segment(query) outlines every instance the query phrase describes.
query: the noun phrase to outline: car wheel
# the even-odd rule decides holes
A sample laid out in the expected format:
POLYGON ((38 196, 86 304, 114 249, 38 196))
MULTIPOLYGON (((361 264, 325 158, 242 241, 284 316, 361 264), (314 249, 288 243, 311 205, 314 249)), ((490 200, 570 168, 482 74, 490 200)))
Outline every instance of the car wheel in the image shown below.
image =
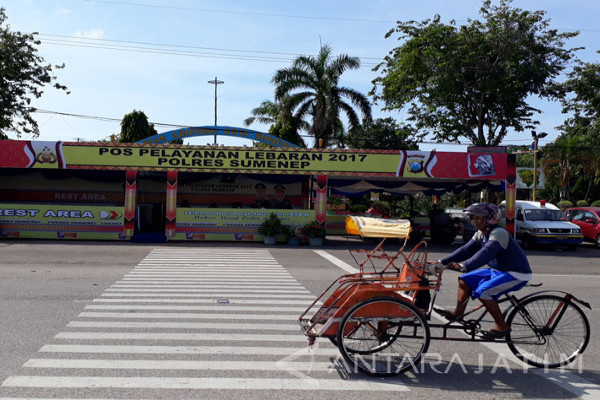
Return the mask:
POLYGON ((522 244, 523 249, 532 249, 533 247, 533 243, 529 235, 524 235, 521 242, 522 244))
POLYGON ((600 248, 600 233, 596 238, 595 242, 596 246, 596 247, 600 248))

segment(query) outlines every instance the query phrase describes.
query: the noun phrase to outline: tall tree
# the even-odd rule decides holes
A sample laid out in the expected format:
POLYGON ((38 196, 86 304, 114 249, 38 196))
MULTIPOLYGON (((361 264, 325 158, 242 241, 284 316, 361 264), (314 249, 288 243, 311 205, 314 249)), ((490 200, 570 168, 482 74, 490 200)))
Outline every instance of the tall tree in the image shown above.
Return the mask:
POLYGON ((577 162, 578 139, 562 135, 552 143, 543 147, 543 165, 546 172, 547 182, 552 186, 559 187, 559 196, 560 200, 570 200, 570 189, 573 172, 573 164, 577 162))
POLYGON ((564 112, 573 112, 573 117, 567 120, 566 126, 575 126, 586 127, 600 118, 600 63, 578 63, 568 75, 568 78, 561 86, 564 92, 573 94, 572 96, 564 98, 563 102, 564 112))
POLYGON ((353 89, 339 85, 342 74, 349 69, 357 69, 361 66, 358 58, 342 55, 333 58, 331 48, 326 45, 321 47, 319 54, 315 56, 300 56, 293 63, 291 67, 278 70, 271 81, 276 85, 275 94, 276 101, 285 102, 285 106, 292 110, 297 118, 311 120, 310 127, 308 133, 315 137, 315 148, 322 140, 322 147, 326 147, 339 136, 340 117, 344 115, 348 118, 349 129, 353 129, 360 124, 360 118, 355 106, 365 119, 371 119, 371 106, 366 96, 353 89))
POLYGON ((291 111, 281 102, 275 102, 268 100, 264 100, 258 107, 251 110, 251 117, 245 119, 243 123, 248 126, 255 122, 266 124, 270 124, 269 133, 301 147, 307 147, 300 134, 303 130, 308 131, 309 125, 303 120, 293 115, 291 111))
POLYGON ((539 111, 526 102, 533 96, 554 99, 561 93, 554 89, 555 79, 574 55, 575 49, 564 49, 565 40, 577 36, 576 32, 561 33, 549 28, 549 20, 544 19, 545 11, 529 11, 510 7, 511 0, 500 0, 498 5, 492 5, 492 0, 485 0, 480 10, 482 21, 469 19, 465 25, 459 26, 452 20, 449 25, 441 23, 439 14, 433 20, 401 22, 385 36, 390 37, 398 33, 403 44, 393 50, 378 67, 382 75, 374 80, 373 96, 385 103, 387 109, 400 109, 407 106, 410 119, 418 129, 440 141, 458 141, 462 136, 477 146, 499 145, 510 127, 519 132, 533 128, 540 122, 533 118, 539 111))
POLYGON ((54 82, 53 86, 57 89, 66 91, 67 87, 56 82, 56 78, 53 74, 53 69, 62 69, 64 65, 55 65, 45 64, 45 60, 38 55, 37 48, 41 41, 34 39, 37 33, 25 34, 18 32, 11 32, 9 25, 5 25, 6 21, 5 9, 0 7, 0 139, 7 139, 7 132, 15 132, 18 138, 23 134, 31 134, 34 138, 39 136, 39 128, 37 122, 30 114, 36 110, 31 105, 32 97, 37 98, 42 96, 44 86, 54 82))
POLYGON ((570 113, 570 117, 566 119, 564 123, 560 128, 566 138, 577 144, 576 152, 577 156, 572 160, 573 182, 573 189, 579 189, 572 193, 577 199, 589 199, 593 195, 597 196, 600 192, 592 190, 600 185, 600 63, 580 63, 567 75, 567 79, 560 87, 567 95, 563 100, 563 112, 570 113))
POLYGON ((410 126, 400 125, 393 119, 388 117, 384 119, 380 118, 370 121, 364 121, 362 126, 350 131, 346 140, 349 148, 358 149, 390 149, 418 150, 418 145, 415 136, 415 132, 410 126))
POLYGON ((152 124, 149 124, 147 117, 143 111, 135 110, 124 116, 121 122, 121 130, 119 140, 122 143, 134 143, 150 136, 156 135, 158 133, 152 124))

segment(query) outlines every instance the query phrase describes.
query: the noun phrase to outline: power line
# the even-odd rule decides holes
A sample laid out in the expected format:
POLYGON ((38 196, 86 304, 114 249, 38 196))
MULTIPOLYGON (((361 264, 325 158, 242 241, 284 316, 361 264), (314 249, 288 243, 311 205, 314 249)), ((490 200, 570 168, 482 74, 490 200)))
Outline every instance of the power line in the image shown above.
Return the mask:
MULTIPOLYGON (((50 45, 99 49, 135 53, 141 53, 208 58, 216 58, 237 60, 285 63, 292 63, 301 53, 288 53, 269 51, 229 49, 158 43, 108 39, 86 38, 71 36, 48 34, 38 34, 42 43, 50 45), (209 50, 216 52, 195 51, 186 49, 209 50), (279 55, 282 57, 275 57, 270 55, 279 55)), ((440 70, 467 73, 487 73, 492 72, 493 68, 486 68, 469 66, 461 68, 440 68, 440 70)), ((387 60, 375 57, 354 57, 361 60, 360 68, 372 68, 382 64, 386 64, 387 60)), ((579 64, 575 61, 566 63, 564 73, 571 72, 568 68, 579 64)))
MULTIPOLYGON (((38 36, 42 37, 59 38, 71 40, 78 42, 80 41, 87 42, 85 41, 98 42, 121 43, 139 45, 145 45, 157 47, 176 48, 204 50, 219 51, 238 53, 263 54, 287 56, 292 56, 295 58, 304 54, 299 53, 295 53, 254 50, 207 47, 175 44, 146 42, 123 40, 91 38, 76 36, 60 35, 54 34, 38 33, 38 36)), ((361 59, 367 59, 379 61, 384 60, 380 57, 357 57, 361 59)))
MULTIPOLYGON (((116 118, 70 113, 47 110, 39 109, 35 108, 32 112, 36 113, 57 115, 84 119, 95 120, 105 122, 121 122, 123 118, 116 118)), ((471 146, 473 143, 451 142, 442 143, 433 141, 419 141, 419 143, 428 144, 466 146, 471 146)), ((191 125, 185 124, 177 124, 154 122, 149 121, 149 124, 156 126, 160 126, 172 128, 184 128, 191 125)), ((509 142, 517 142, 530 141, 530 139, 514 139, 509 142)), ((299 135, 303 137, 313 138, 315 136, 307 135, 299 135)), ((358 140, 367 140, 370 138, 355 138, 358 140)))
MULTIPOLYGON (((145 42, 139 42, 120 40, 97 39, 58 35, 46 34, 40 34, 40 39, 44 44, 74 47, 90 48, 137 53, 145 53, 182 56, 201 57, 218 58, 248 61, 281 62, 290 63, 301 54, 267 51, 245 50, 203 47, 184 45, 179 45, 145 42), (211 50, 209 51, 199 51, 197 50, 211 50), (279 54, 282 57, 274 57, 279 54)), ((374 67, 377 63, 362 62, 360 67, 374 67)), ((381 61, 381 59, 372 57, 362 57, 362 59, 368 59, 381 61)))
POLYGON ((315 20, 353 22, 370 23, 381 23, 392 24, 396 22, 392 20, 379 20, 365 19, 351 18, 329 17, 285 14, 268 13, 248 12, 223 10, 176 6, 154 5, 150 4, 121 1, 97 0, 81 0, 88 2, 101 3, 119 5, 123 5, 141 7, 175 10, 191 11, 213 13, 244 15, 261 16, 281 18, 306 19, 315 20))
MULTIPOLYGON (((97 116, 86 115, 80 114, 60 112, 48 110, 38 109, 37 108, 30 111, 36 113, 49 114, 65 116, 84 119, 95 120, 105 122, 121 122, 123 118, 116 118, 97 116)), ((152 124, 156 126, 162 126, 169 127, 182 128, 190 125, 175 124, 152 122, 149 121, 149 124, 152 124)))
MULTIPOLYGON (((300 19, 319 20, 332 21, 351 22, 396 24, 398 20, 385 20, 353 18, 329 17, 319 16, 286 14, 268 13, 264 13, 244 11, 238 11, 211 9, 192 7, 172 6, 123 1, 109 0, 80 0, 85 2, 100 3, 118 5, 141 7, 174 10, 190 11, 239 15, 246 15, 263 16, 277 18, 287 18, 300 19)), ((600 29, 560 28, 560 30, 586 32, 600 33, 600 29)), ((457 22, 469 22, 469 19, 452 19, 457 22)))

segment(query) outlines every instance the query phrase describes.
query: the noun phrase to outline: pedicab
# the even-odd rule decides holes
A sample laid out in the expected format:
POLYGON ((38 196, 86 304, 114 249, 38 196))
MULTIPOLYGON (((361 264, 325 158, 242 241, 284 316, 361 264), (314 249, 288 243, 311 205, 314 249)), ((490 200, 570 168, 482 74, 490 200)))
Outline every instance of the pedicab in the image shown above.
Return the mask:
MULTIPOLYGON (((428 244, 422 240, 409 251, 405 251, 411 231, 410 220, 348 216, 346 220, 346 233, 364 238, 381 238, 373 249, 349 249, 358 266, 358 272, 339 277, 311 304, 299 318, 301 329, 312 345, 318 337, 328 338, 338 349, 351 370, 375 376, 394 376, 415 367, 427 351, 431 340, 465 341, 484 342, 485 332, 481 325, 492 321, 484 307, 478 306, 456 319, 444 321, 435 310, 434 305, 442 284, 443 266, 427 262, 428 244), (392 238, 402 242, 397 251, 384 250, 384 244, 392 238), (432 316, 440 317, 441 323, 430 323, 432 316), (463 334, 450 334, 458 331, 463 334)), ((584 351, 589 341, 590 331, 589 323, 579 304, 591 309, 589 304, 566 292, 554 290, 536 292, 519 298, 509 292, 497 302, 509 305, 504 311, 506 322, 512 329, 505 339, 494 340, 506 344, 515 356, 524 362, 537 367, 552 368, 570 364, 584 351)))

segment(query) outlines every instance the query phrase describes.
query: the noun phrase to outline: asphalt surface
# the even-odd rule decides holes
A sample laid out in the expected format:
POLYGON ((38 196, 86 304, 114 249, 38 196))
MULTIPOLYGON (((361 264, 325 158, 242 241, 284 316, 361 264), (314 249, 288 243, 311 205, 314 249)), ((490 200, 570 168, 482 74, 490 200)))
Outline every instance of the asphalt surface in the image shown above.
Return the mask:
MULTIPOLYGON (((383 399, 407 396, 412 399, 462 399, 469 396, 484 399, 600 399, 599 316, 600 250, 587 243, 574 252, 560 249, 527 250, 535 274, 533 282, 543 282, 542 288, 523 288, 522 293, 554 289, 568 291, 591 303, 592 310, 585 310, 591 325, 592 336, 581 362, 562 372, 525 369, 511 359, 505 345, 485 345, 466 342, 432 341, 426 360, 415 370, 394 378, 367 378, 360 374, 347 374, 341 367, 337 350, 325 339, 317 339, 315 370, 289 371, 281 362, 306 344, 295 329, 293 320, 278 322, 276 317, 298 318, 305 305, 300 299, 313 299, 345 272, 331 260, 357 267, 349 249, 373 248, 377 242, 348 238, 329 238, 321 248, 232 243, 195 243, 141 244, 90 242, 0 241, 0 362, 0 398, 139 399, 227 399, 231 398, 264 399, 334 399, 367 395, 383 399), (234 306, 231 319, 174 319, 173 315, 195 312, 176 308, 185 303, 168 303, 169 310, 158 309, 151 303, 140 303, 151 310, 134 308, 134 303, 119 304, 132 316, 109 320, 118 324, 94 329, 83 324, 106 321, 98 316, 84 317, 84 313, 114 311, 90 308, 112 306, 95 302, 108 295, 132 276, 145 270, 145 265, 166 263, 201 251, 200 259, 208 257, 248 265, 248 274, 263 274, 250 268, 263 262, 276 278, 289 276, 301 294, 280 298, 272 294, 274 309, 251 303, 272 288, 260 289, 262 282, 249 277, 247 284, 224 296, 215 288, 211 300, 235 300, 236 296, 249 298, 249 302, 234 306), (200 346, 215 350, 215 354, 143 354, 48 352, 49 346, 94 344, 151 348, 158 346, 185 348, 200 346), (125 324, 144 321, 214 323, 216 327, 154 328, 126 328, 125 324), (206 361, 211 368, 187 369, 180 363, 199 361, 206 361), (57 359, 81 362, 81 368, 59 366, 57 359), (236 346, 255 349, 256 355, 236 354, 236 346), (166 313, 163 318, 144 319, 142 313, 166 313), (166 362, 167 367, 156 368, 144 366, 144 362, 166 362), (85 366, 93 360, 107 362, 109 366, 85 366), (219 328, 219 324, 233 326, 232 331, 219 328), (151 335, 135 339, 130 333, 151 335), (201 335, 194 339, 180 334, 201 335)), ((452 309, 455 299, 457 273, 447 272, 436 305, 452 309)), ((430 260, 442 258, 459 245, 432 245, 427 253, 430 260)), ((220 284, 209 277, 198 293, 220 284)), ((389 252, 398 251, 400 243, 391 241, 384 247, 389 252)), ((233 273, 229 281, 241 284, 246 279, 233 273)), ((189 285, 201 285, 189 277, 189 285)), ((220 266, 224 274, 230 266, 220 266)))

